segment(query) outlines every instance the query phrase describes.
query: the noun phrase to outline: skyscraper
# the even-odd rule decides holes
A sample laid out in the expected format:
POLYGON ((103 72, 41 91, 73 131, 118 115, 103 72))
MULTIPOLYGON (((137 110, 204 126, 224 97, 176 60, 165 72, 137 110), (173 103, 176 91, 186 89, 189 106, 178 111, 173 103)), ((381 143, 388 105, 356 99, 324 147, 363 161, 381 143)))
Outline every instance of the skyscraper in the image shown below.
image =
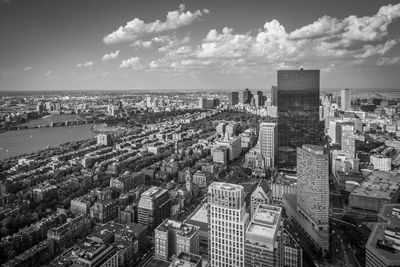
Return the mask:
POLYGON ((351 101, 350 90, 346 88, 341 90, 341 109, 344 111, 346 111, 350 109, 351 105, 351 101))
POLYGON ((303 220, 300 224, 317 245, 322 251, 324 255, 328 251, 329 247, 329 159, 328 155, 322 146, 304 145, 302 147, 297 149, 297 174, 298 182, 297 205, 297 210, 303 219, 303 220))
POLYGON ((250 104, 251 98, 252 98, 252 94, 250 90, 247 87, 245 90, 240 93, 239 98, 239 103, 243 105, 246 104, 250 104))
POLYGON ((250 223, 249 224, 246 231, 245 254, 245 261, 246 267, 261 266, 269 267, 282 266, 282 225, 283 227, 282 218, 282 207, 260 204, 257 208, 250 223))
POLYGON ((318 144, 322 136, 322 129, 319 125, 319 107, 320 101, 319 97, 320 89, 320 70, 278 70, 277 98, 278 112, 278 134, 279 138, 278 143, 278 147, 289 147, 293 148, 300 147, 304 144, 318 144))
POLYGON ((230 92, 229 94, 228 92, 229 106, 231 106, 235 105, 239 103, 239 93, 237 92, 230 92))
POLYGON ((266 167, 274 167, 276 159, 276 150, 278 138, 278 128, 276 123, 275 123, 264 122, 260 124, 259 139, 260 150, 264 157, 266 163, 266 167))
POLYGON ((211 266, 219 266, 224 267, 233 266, 244 267, 244 255, 245 231, 249 220, 249 216, 246 212, 246 205, 244 201, 244 188, 239 185, 215 182, 208 187, 209 221, 209 251, 211 266))
POLYGON ((355 143, 354 128, 354 124, 350 122, 343 122, 341 125, 341 130, 342 134, 341 141, 341 148, 343 155, 350 159, 355 158, 355 143))

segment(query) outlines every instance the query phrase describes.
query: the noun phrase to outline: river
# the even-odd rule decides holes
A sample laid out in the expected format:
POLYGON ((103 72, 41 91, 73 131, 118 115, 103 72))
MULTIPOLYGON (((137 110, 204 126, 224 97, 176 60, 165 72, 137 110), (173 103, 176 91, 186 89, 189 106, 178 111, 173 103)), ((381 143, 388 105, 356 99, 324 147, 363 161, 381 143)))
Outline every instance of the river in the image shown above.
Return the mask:
POLYGON ((83 124, 83 125, 56 127, 50 127, 30 129, 9 131, 0 134, 0 160, 19 155, 34 152, 38 150, 43 149, 49 146, 54 147, 66 142, 73 141, 77 141, 94 137, 97 134, 90 130, 91 124, 83 124))

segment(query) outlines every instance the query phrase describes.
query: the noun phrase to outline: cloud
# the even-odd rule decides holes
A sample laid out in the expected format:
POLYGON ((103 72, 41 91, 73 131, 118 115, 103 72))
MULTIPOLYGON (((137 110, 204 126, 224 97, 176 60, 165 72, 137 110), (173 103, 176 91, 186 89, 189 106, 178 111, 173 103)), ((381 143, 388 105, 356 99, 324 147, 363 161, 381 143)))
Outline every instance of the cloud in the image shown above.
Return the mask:
POLYGON ((123 60, 119 68, 124 69, 126 69, 137 70, 142 68, 142 65, 140 63, 140 59, 137 57, 133 57, 128 59, 123 60))
POLYGON ((8 4, 12 1, 10 0, 1 0, 1 3, 8 4))
POLYGON ((32 66, 28 66, 24 68, 25 73, 27 71, 29 71, 33 69, 33 67, 32 66))
POLYGON ((377 65, 380 66, 396 66, 400 65, 400 56, 398 57, 390 58, 386 57, 382 57, 377 60, 377 65))
POLYGON ((104 77, 105 77, 111 74, 109 73, 111 72, 105 72, 100 75, 104 77))
POLYGON ((157 48, 159 52, 164 53, 168 52, 170 50, 189 43, 191 41, 190 40, 189 36, 185 36, 185 37, 181 39, 179 38, 175 35, 171 36, 167 35, 161 35, 163 36, 158 36, 154 37, 151 39, 146 41, 142 40, 138 40, 136 41, 132 44, 129 46, 136 48, 143 48, 148 49, 153 48, 157 48))
POLYGON ((45 76, 49 77, 50 76, 51 76, 53 72, 50 70, 46 72, 45 76))
POLYGON ((94 65, 96 63, 92 61, 89 61, 85 63, 80 63, 75 66, 79 68, 84 67, 90 67, 94 65))
MULTIPOLYGON (((343 19, 339 19, 327 16, 323 16, 312 23, 299 28, 291 32, 287 32, 284 26, 277 20, 267 21, 262 28, 256 32, 237 33, 233 28, 225 27, 220 31, 212 28, 198 45, 183 45, 170 47, 160 58, 152 60, 147 66, 146 71, 162 71, 178 73, 192 73, 196 71, 214 73, 235 73, 242 74, 251 73, 264 74, 271 70, 283 68, 294 68, 298 62, 320 68, 325 72, 329 72, 352 65, 369 64, 373 61, 383 65, 397 64, 397 59, 392 60, 384 56, 395 46, 399 44, 400 40, 391 39, 388 31, 390 23, 400 17, 400 4, 383 6, 372 16, 357 17, 353 15, 343 19)), ((155 43, 151 40, 148 46, 153 47, 155 43)))
POLYGON ((116 50, 115 52, 111 52, 107 54, 103 55, 102 59, 100 60, 104 61, 107 61, 117 58, 120 52, 120 50, 116 50))
POLYGON ((146 23, 138 18, 136 18, 128 22, 127 22, 125 26, 121 26, 116 30, 103 38, 103 42, 107 44, 113 44, 118 43, 124 41, 132 41, 137 40, 144 36, 148 34, 161 33, 180 28, 189 25, 195 21, 200 19, 204 15, 209 13, 209 9, 197 10, 193 12, 189 11, 185 11, 185 5, 181 4, 178 10, 170 11, 167 13, 165 21, 156 20, 156 21, 150 23, 146 23))

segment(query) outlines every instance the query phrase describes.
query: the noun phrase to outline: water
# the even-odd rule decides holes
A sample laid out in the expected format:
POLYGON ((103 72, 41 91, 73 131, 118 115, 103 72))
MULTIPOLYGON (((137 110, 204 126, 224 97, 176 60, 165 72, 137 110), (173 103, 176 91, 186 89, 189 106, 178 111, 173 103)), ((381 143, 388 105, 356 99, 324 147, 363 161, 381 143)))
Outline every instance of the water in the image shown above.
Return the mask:
POLYGON ((48 128, 39 128, 22 130, 8 131, 0 134, 0 161, 6 158, 37 151, 37 150, 44 149, 49 146, 54 147, 66 142, 82 140, 94 137, 96 133, 91 132, 90 128, 93 124, 85 124, 83 125, 71 126, 48 128))

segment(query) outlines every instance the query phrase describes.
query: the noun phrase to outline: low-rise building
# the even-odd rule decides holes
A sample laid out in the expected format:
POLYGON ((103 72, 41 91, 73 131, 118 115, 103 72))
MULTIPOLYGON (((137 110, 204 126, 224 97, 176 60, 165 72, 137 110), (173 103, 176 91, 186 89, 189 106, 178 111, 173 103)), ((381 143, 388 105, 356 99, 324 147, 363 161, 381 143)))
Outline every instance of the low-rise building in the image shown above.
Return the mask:
POLYGON ((399 200, 400 194, 399 185, 400 187, 400 174, 393 172, 389 172, 375 171, 370 173, 368 177, 360 183, 360 186, 355 188, 350 194, 349 199, 349 204, 350 208, 357 210, 362 210, 372 212, 377 212, 386 204, 395 203, 399 200))

